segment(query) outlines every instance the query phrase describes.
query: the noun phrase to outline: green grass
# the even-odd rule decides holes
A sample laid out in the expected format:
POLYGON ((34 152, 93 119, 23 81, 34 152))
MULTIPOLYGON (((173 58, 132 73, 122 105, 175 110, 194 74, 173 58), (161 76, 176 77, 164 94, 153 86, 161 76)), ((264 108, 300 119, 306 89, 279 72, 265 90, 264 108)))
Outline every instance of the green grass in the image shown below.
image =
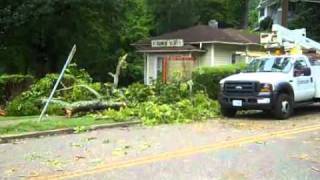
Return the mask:
POLYGON ((38 121, 38 117, 4 117, 0 118, 0 123, 1 125, 1 121, 10 121, 14 122, 19 121, 19 122, 7 125, 0 127, 0 135, 4 135, 17 134, 29 132, 35 132, 65 128, 85 129, 86 128, 91 126, 92 125, 96 125, 109 123, 113 123, 116 122, 110 119, 104 119, 98 120, 93 117, 87 116, 86 117, 76 118, 55 117, 51 117, 40 122, 38 121))
POLYGON ((0 117, 0 124, 2 120, 3 121, 21 121, 32 120, 36 120, 36 119, 40 117, 38 116, 30 116, 18 117, 12 116, 10 117, 0 117))

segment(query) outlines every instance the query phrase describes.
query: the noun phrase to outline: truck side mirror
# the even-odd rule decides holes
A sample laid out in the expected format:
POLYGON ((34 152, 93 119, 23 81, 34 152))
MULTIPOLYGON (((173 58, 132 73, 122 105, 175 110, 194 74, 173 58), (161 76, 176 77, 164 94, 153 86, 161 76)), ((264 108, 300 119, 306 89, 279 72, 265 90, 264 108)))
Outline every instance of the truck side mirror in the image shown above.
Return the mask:
POLYGON ((310 76, 311 74, 311 68, 309 67, 305 68, 304 68, 303 72, 304 76, 310 76))

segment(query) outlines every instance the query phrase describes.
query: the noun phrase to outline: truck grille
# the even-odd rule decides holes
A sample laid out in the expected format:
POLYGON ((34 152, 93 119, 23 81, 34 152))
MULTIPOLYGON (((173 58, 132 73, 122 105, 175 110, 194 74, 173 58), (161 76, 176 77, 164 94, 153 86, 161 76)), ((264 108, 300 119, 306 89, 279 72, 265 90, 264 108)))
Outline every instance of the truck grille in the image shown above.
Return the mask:
POLYGON ((257 82, 253 82, 247 81, 249 82, 243 81, 237 82, 233 81, 229 81, 224 84, 224 94, 234 96, 239 96, 244 95, 242 96, 251 95, 255 95, 258 91, 259 83, 257 82))

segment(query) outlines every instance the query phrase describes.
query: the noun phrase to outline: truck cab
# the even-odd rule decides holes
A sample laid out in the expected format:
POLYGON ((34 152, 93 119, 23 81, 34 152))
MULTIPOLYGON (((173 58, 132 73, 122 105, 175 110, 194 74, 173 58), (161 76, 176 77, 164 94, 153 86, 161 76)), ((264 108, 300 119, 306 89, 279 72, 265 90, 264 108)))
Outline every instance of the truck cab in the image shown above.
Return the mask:
POLYGON ((284 55, 282 56, 271 56, 263 57, 252 60, 244 71, 238 74, 230 76, 220 81, 220 89, 219 102, 221 106, 221 111, 224 116, 233 117, 238 110, 262 110, 270 112, 278 119, 286 119, 290 117, 297 106, 313 103, 320 98, 320 66, 316 66, 306 55, 284 55))

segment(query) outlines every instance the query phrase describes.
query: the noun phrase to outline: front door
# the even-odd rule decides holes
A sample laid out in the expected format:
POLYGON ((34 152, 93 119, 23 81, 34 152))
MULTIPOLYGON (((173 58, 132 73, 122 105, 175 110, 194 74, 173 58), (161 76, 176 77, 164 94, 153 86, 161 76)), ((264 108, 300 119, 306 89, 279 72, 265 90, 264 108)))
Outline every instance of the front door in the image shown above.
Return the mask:
POLYGON ((299 102, 304 101, 312 100, 315 94, 315 86, 314 81, 312 78, 312 73, 308 74, 305 74, 305 69, 309 68, 305 59, 301 58, 302 59, 297 59, 294 65, 294 74, 295 94, 295 101, 299 102))

